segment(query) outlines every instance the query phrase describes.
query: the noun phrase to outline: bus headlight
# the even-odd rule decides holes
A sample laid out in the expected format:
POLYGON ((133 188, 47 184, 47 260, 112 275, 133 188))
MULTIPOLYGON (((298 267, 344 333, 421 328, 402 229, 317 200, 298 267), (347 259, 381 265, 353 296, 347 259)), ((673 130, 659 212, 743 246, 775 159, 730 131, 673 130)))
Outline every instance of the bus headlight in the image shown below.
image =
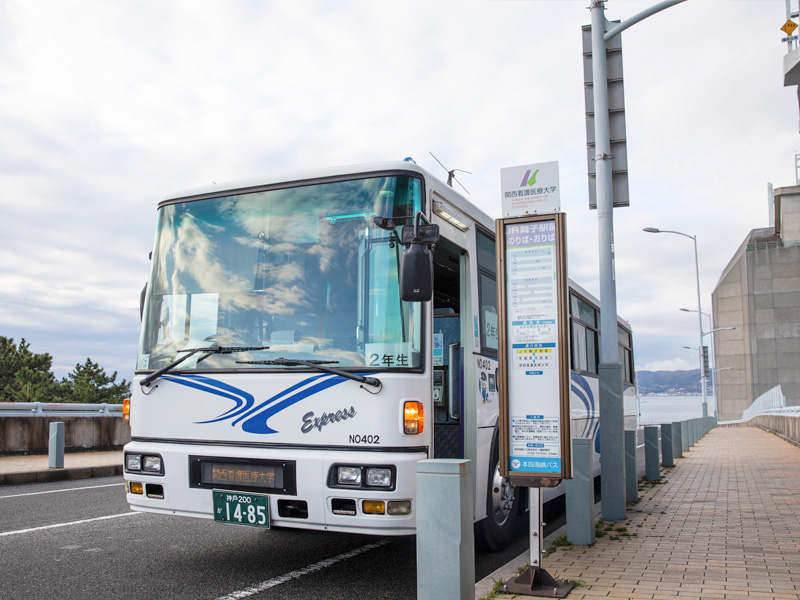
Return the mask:
POLYGON ((361 468, 353 466, 339 466, 337 473, 337 482, 341 485, 359 486, 361 483, 361 468))
POLYGON ((125 464, 126 471, 132 471, 136 472, 141 471, 142 460, 142 456, 138 454, 127 454, 125 458, 126 459, 125 464))
POLYGON ((392 473, 390 469, 386 468, 367 468, 367 486, 386 487, 392 487, 392 473))
POLYGON ((157 475, 164 475, 164 470, 163 460, 160 455, 154 454, 142 454, 126 453, 124 463, 125 471, 131 473, 141 473, 157 475))
POLYGON ((397 469, 395 465, 333 464, 328 471, 327 484, 329 488, 370 489, 382 491, 393 491, 396 485, 397 469))
POLYGON ((161 456, 153 455, 144 455, 142 463, 142 471, 152 473, 162 473, 162 460, 161 456))

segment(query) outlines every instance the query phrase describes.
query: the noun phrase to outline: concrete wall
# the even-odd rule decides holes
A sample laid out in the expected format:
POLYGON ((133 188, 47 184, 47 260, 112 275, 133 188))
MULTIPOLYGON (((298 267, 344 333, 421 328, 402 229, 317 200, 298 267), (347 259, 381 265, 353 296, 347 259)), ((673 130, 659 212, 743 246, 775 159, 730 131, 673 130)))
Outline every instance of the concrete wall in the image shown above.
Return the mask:
POLYGON ((783 241, 796 241, 800 240, 800 186, 789 186, 774 189, 776 216, 776 221, 775 226, 783 241))
POLYGON ((712 311, 715 328, 728 327, 736 327, 736 330, 720 331, 713 334, 714 338, 715 367, 727 369, 715 374, 717 386, 717 408, 720 421, 740 419, 742 413, 752 402, 750 390, 750 383, 752 379, 749 341, 750 337, 748 313, 747 274, 744 244, 737 256, 728 266, 712 295, 712 311))
POLYGON ((733 420, 741 418, 742 413, 758 396, 780 384, 790 406, 800 404, 800 328, 800 246, 757 247, 748 249, 744 245, 724 273, 712 295, 714 322, 716 328, 734 326, 737 330, 714 333, 715 361, 717 368, 732 367, 716 374, 719 420, 733 420))
POLYGON ((753 399, 780 384, 789 405, 796 404, 800 397, 800 301, 800 246, 790 246, 755 250, 746 252, 749 273, 754 284, 751 309, 751 324, 755 324, 754 331, 751 335, 751 344, 753 369, 752 394, 753 399))
POLYGON ((95 449, 110 449, 119 448, 130 440, 130 426, 120 417, 33 417, 0 417, 0 454, 26 453, 43 454, 48 453, 49 430, 51 422, 65 422, 65 451, 95 449))
POLYGON ((746 422, 724 425, 729 427, 733 426, 738 427, 755 426, 777 434, 791 442, 800 445, 800 416, 780 415, 758 415, 746 422))

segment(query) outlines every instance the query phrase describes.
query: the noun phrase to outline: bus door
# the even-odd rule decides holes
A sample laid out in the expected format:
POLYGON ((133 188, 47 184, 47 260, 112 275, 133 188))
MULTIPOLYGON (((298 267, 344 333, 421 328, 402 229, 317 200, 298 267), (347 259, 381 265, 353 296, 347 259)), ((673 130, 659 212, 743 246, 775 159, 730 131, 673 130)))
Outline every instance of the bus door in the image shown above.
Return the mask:
POLYGON ((463 287, 462 250, 442 237, 435 247, 434 256, 433 333, 433 360, 434 458, 464 458, 464 421, 462 417, 464 404, 463 383, 463 363, 465 340, 461 339, 463 313, 461 293, 463 287))

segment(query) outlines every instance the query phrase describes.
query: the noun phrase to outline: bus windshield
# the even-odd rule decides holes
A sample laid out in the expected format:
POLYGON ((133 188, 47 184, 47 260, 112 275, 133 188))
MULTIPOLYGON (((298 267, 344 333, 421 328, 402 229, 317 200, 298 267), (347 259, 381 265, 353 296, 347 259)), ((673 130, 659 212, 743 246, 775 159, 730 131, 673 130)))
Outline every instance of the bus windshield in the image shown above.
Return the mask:
POLYGON ((410 176, 382 176, 278 189, 166 204, 160 208, 137 365, 138 370, 156 370, 180 358, 183 350, 214 345, 247 348, 240 352, 195 353, 175 368, 180 370, 285 369, 292 358, 366 370, 419 368, 421 364, 421 305, 400 301, 397 269, 402 249, 395 232, 375 227, 373 217, 411 218, 421 207, 421 180, 410 176))

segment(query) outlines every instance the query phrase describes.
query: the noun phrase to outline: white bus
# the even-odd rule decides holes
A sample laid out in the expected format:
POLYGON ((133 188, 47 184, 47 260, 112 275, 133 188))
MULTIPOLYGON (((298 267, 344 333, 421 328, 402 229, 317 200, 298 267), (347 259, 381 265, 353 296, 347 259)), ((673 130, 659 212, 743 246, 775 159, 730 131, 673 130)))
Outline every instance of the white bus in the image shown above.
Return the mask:
MULTIPOLYGON (((475 475, 475 521, 489 548, 499 549, 509 541, 520 508, 519 491, 498 475, 497 298, 494 221, 447 185, 410 161, 330 169, 194 189, 165 197, 160 203, 150 277, 142 298, 142 332, 130 406, 131 442, 124 447, 127 500, 135 510, 212 519, 227 523, 387 535, 415 534, 416 461, 429 458, 469 458, 475 475), (420 282, 413 267, 401 265, 405 234, 417 227, 418 240, 434 231, 437 224, 439 237, 433 248, 416 243, 420 282), (405 298, 432 285, 432 301, 401 300, 401 268, 405 298), (432 284, 423 275, 432 254, 432 284)), ((599 411, 597 397, 598 302, 578 286, 570 282, 573 370, 572 374, 572 436, 596 437, 599 411)), ((631 332, 620 320, 620 356, 625 366, 627 409, 634 415, 631 332)))

